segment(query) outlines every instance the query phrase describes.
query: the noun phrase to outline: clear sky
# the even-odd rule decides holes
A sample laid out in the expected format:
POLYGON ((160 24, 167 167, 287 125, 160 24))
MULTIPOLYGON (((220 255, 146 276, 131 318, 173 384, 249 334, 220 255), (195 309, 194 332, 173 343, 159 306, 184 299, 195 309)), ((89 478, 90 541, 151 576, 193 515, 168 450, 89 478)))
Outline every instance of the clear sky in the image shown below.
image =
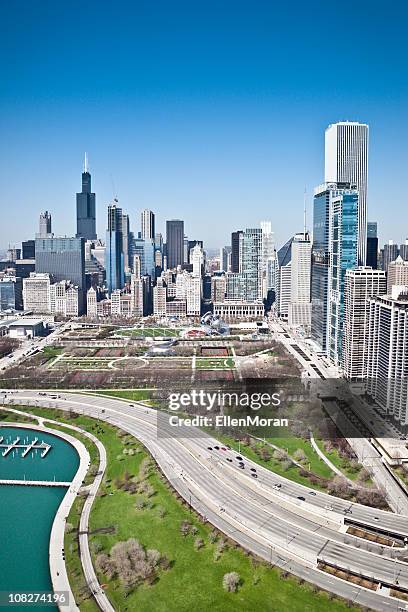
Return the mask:
POLYGON ((131 2, 22 0, 0 2, 0 190, 3 215, 0 230, 0 247, 33 237, 41 209, 52 211, 54 231, 59 234, 75 233, 75 192, 79 191, 84 151, 88 151, 97 206, 98 233, 104 235, 107 204, 116 193, 124 210, 130 213, 132 230, 140 230, 140 209, 147 207, 156 212, 159 231, 167 218, 184 218, 187 236, 204 240, 208 248, 228 244, 231 230, 254 226, 262 219, 271 219, 279 245, 303 226, 303 191, 307 189, 310 221, 313 187, 323 181, 324 129, 330 123, 346 119, 370 123, 370 137, 368 219, 379 221, 380 241, 405 239, 408 234, 407 198, 405 181, 408 170, 407 3, 372 0, 246 1, 235 0, 203 1, 135 0, 131 2))

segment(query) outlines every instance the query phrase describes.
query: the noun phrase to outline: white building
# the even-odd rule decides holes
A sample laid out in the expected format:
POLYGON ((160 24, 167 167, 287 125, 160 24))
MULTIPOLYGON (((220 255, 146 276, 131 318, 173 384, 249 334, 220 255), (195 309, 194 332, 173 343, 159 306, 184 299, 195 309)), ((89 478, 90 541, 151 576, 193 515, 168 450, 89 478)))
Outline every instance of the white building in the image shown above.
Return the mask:
POLYGON ((156 316, 166 316, 166 300, 167 296, 166 285, 163 278, 161 277, 157 279, 156 285, 153 289, 153 314, 156 316))
POLYGON ((23 279, 23 306, 24 310, 29 310, 35 313, 46 313, 51 311, 50 296, 50 275, 45 273, 41 273, 31 272, 29 278, 23 279))
POLYGON ((387 273, 387 293, 391 295, 392 287, 396 285, 401 286, 408 286, 408 261, 406 261, 399 255, 396 260, 389 263, 387 273))
POLYGON ((97 308, 98 299, 97 301, 97 292, 95 288, 94 287, 90 287, 90 288, 87 292, 87 316, 90 317, 97 317, 98 313, 97 308))
POLYGON ((359 234, 358 243, 358 265, 365 265, 366 255, 367 196, 368 166, 368 151, 369 129, 367 124, 345 121, 330 125, 325 131, 325 182, 350 183, 356 185, 359 192, 358 229, 359 234))
POLYGON ((311 322, 311 250, 312 246, 309 234, 307 232, 294 235, 291 247, 290 282, 290 300, 288 306, 288 323, 293 327, 301 326, 306 330, 310 330, 311 322))
POLYGON ((193 275, 201 277, 203 272, 204 266, 204 254, 199 244, 196 244, 190 251, 190 261, 193 267, 193 275))
POLYGON ((252 303, 244 301, 226 301, 218 303, 214 303, 214 310, 213 314, 226 321, 237 319, 251 320, 262 319, 264 315, 264 306, 262 302, 254 302, 252 303))
POLYGON ((196 276, 188 274, 186 278, 186 312, 187 316, 200 316, 201 310, 202 284, 201 276, 196 276))
POLYGON ((384 294, 386 290, 386 281, 385 272, 367 267, 362 267, 355 269, 350 269, 346 271, 345 281, 343 351, 343 364, 344 374, 346 378, 353 381, 365 379, 366 375, 368 342, 369 299, 384 294))
POLYGON ((402 287, 393 286, 392 294, 369 299, 369 317, 367 367, 367 391, 387 414, 391 416, 402 425, 408 425, 407 407, 408 398, 408 287, 402 287))
POLYGON ((144 209, 141 214, 141 237, 144 239, 148 239, 155 240, 155 216, 153 212, 148 209, 144 209))

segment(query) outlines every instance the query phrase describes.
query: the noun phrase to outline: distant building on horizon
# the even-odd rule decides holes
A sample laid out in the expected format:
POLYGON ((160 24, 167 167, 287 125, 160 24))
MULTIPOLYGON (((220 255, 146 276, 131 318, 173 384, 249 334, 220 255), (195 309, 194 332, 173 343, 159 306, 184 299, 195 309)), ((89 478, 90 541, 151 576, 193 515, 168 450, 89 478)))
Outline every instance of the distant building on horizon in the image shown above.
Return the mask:
POLYGON ((52 236, 52 220, 51 213, 47 211, 41 213, 39 219, 39 231, 36 237, 41 238, 46 238, 52 236))
POLYGON ((141 236, 143 239, 147 239, 155 241, 155 215, 152 211, 148 209, 144 209, 141 213, 141 236))
POLYGON ((85 152, 85 158, 82 176, 82 191, 76 194, 76 212, 77 228, 76 237, 78 238, 82 237, 86 240, 97 240, 96 227, 96 212, 95 193, 92 193, 91 188, 91 175, 88 169, 88 162, 87 155, 85 152))
POLYGON ((184 220, 166 220, 166 244, 167 268, 172 269, 184 263, 184 220))

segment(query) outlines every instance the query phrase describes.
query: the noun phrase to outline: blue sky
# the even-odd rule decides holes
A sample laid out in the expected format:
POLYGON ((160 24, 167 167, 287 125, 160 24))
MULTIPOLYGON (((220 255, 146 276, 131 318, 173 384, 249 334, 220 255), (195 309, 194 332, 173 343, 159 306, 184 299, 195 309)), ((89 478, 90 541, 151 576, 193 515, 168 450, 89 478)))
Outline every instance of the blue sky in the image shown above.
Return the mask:
POLYGON ((303 225, 303 191, 307 189, 310 221, 313 188, 323 180, 324 130, 328 124, 345 118, 370 123, 370 149, 368 218, 379 222, 380 240, 401 240, 408 236, 407 199, 404 180, 408 169, 407 130, 408 95, 406 26, 408 14, 407 4, 360 0, 292 2, 226 0, 201 2, 162 1, 100 2, 26 0, 0 3, 0 189, 5 222, 0 225, 0 247, 34 236, 40 210, 51 210, 56 234, 75 233, 75 191, 79 191, 84 150, 88 151, 94 189, 97 195, 98 232, 103 236, 107 206, 114 193, 131 217, 132 230, 140 230, 140 210, 147 206, 156 212, 159 229, 164 229, 165 218, 184 218, 188 237, 203 239, 209 248, 228 243, 231 230, 257 225, 261 219, 271 219, 279 245, 303 225))

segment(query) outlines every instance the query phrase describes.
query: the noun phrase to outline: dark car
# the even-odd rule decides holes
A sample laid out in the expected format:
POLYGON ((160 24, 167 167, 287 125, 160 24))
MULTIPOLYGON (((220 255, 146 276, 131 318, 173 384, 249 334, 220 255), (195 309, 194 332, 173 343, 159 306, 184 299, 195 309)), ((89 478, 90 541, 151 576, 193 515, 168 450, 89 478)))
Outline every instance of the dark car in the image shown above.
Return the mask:
POLYGON ((302 496, 297 496, 297 500, 298 499, 302 501, 305 501, 305 498, 302 496))
POLYGON ((251 473, 251 476, 254 478, 258 478, 258 475, 255 473, 251 473))
POLYGON ((236 458, 238 461, 242 461, 243 460, 241 456, 236 456, 236 458))
POLYGON ((227 461, 231 463, 232 463, 232 459, 231 458, 227 458, 227 461))
POLYGON ((256 468, 252 467, 249 469, 253 472, 256 472, 256 468))
POLYGON ((316 496, 316 492, 314 491, 309 491, 309 494, 315 496, 316 496))
POLYGON ((243 463, 239 463, 239 468, 241 469, 245 469, 245 467, 243 463))
POLYGON ((221 448, 218 446, 214 446, 215 449, 218 450, 221 448))
POLYGON ((208 450, 212 451, 214 449, 212 447, 208 446, 208 448, 207 446, 208 450))

